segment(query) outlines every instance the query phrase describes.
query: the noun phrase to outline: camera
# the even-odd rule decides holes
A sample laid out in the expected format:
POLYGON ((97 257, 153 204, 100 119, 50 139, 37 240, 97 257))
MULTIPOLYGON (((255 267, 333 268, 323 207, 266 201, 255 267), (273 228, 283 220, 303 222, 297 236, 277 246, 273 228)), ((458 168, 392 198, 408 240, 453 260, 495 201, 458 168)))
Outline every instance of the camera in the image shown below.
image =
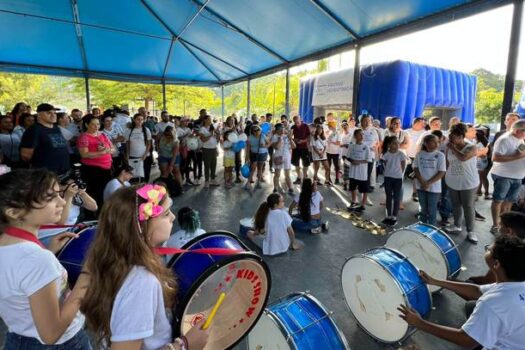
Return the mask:
POLYGON ((71 180, 76 184, 79 189, 86 189, 86 185, 84 181, 82 180, 80 172, 81 164, 77 163, 75 163, 72 168, 65 173, 58 176, 58 181, 60 185, 67 185, 70 181, 71 180))

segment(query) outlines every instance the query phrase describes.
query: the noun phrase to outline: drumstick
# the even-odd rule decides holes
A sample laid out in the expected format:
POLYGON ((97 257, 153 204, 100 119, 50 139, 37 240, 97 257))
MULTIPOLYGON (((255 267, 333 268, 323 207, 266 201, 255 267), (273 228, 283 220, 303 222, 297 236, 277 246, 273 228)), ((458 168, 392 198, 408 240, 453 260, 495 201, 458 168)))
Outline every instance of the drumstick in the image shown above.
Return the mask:
POLYGON ((208 329, 219 308, 223 302, 225 298, 226 294, 225 292, 222 292, 219 297, 210 314, 202 328, 204 330, 208 329))

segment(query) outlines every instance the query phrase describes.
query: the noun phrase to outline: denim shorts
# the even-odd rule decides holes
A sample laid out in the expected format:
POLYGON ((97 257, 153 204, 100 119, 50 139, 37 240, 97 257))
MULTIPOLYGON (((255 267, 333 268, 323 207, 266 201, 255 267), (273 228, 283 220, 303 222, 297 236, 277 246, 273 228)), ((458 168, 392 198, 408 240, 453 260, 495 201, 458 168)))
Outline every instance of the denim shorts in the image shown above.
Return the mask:
POLYGON ((499 202, 517 202, 518 200, 522 180, 504 177, 493 174, 491 174, 494 184, 493 196, 493 200, 499 202))
POLYGON ((268 158, 268 153, 259 153, 251 152, 250 155, 250 162, 253 163, 258 162, 265 163, 268 158))
POLYGON ((87 335, 84 330, 80 330, 77 334, 67 341, 62 344, 56 345, 46 345, 41 343, 38 339, 29 337, 22 336, 17 334, 8 332, 6 335, 4 350, 91 350, 92 348, 87 335))
POLYGON ((172 161, 172 157, 169 157, 159 156, 158 159, 159 164, 168 164, 172 161))

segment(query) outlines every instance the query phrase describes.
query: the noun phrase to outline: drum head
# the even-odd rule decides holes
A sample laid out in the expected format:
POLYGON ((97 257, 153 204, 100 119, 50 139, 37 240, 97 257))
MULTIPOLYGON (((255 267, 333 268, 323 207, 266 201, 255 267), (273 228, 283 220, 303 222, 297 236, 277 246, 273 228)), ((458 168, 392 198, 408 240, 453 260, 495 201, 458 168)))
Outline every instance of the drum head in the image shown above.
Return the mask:
POLYGON ((267 266, 260 257, 252 253, 239 253, 222 260, 208 269, 194 285, 188 295, 188 300, 184 300, 177 309, 177 327, 183 335, 187 332, 201 319, 207 319, 219 296, 223 292, 227 293, 225 299, 218 311, 210 327, 210 334, 206 350, 221 350, 234 346, 254 326, 263 311, 267 301, 271 284, 269 271, 267 266))
POLYGON ((391 343, 402 340, 408 332, 408 324, 398 316, 399 312, 396 308, 401 304, 407 304, 401 288, 387 270, 376 262, 364 256, 357 256, 348 260, 343 267, 342 274, 342 285, 345 298, 348 306, 362 328, 373 337, 383 342, 391 343))
MULTIPOLYGON (((431 276, 438 279, 445 280, 448 278, 448 264, 444 254, 438 246, 428 237, 416 231, 408 229, 402 229, 393 233, 386 242, 386 246, 394 249, 404 254, 417 269, 422 270, 431 276)), ((441 290, 438 286, 427 285, 431 293, 441 290)))
POLYGON ((271 311, 265 310, 258 322, 248 335, 248 350, 260 350, 271 349, 288 350, 292 349, 285 336, 286 332, 278 319, 271 311))

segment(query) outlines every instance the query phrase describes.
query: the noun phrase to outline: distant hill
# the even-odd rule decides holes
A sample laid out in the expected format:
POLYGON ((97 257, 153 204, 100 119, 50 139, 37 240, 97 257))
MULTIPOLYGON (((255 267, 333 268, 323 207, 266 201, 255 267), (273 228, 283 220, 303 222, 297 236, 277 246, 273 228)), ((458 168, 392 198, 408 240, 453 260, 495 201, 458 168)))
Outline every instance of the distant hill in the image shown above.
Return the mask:
MULTIPOLYGON (((470 74, 476 75, 478 79, 478 84, 477 88, 479 92, 480 91, 487 90, 492 88, 501 93, 504 89, 505 77, 506 76, 493 73, 487 70, 482 68, 478 68, 471 72, 470 74)), ((523 86, 523 81, 517 79, 515 86, 515 90, 521 90, 522 84, 523 86)))

